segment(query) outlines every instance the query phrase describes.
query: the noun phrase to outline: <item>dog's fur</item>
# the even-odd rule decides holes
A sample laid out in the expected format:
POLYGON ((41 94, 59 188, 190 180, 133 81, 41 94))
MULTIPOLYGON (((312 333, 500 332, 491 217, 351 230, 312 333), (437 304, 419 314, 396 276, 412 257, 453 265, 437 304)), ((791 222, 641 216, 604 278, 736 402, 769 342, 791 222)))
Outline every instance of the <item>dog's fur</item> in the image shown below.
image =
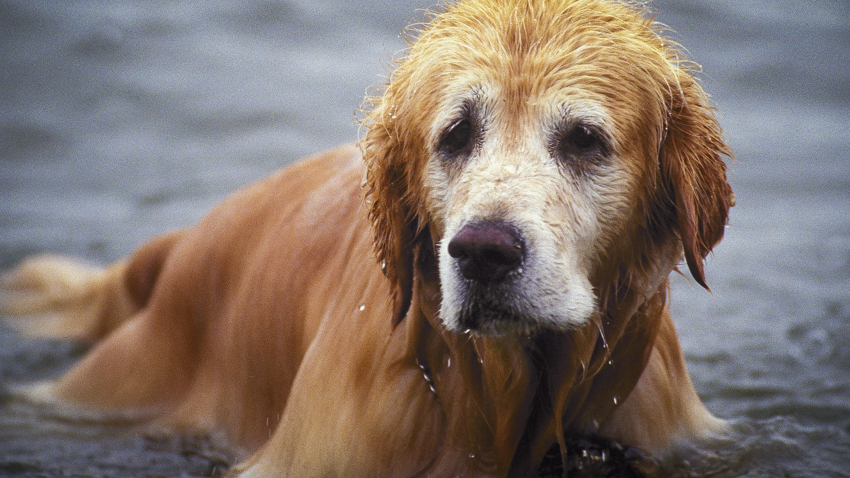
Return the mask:
POLYGON ((684 257, 695 280, 705 287, 703 260, 723 234, 732 197, 721 155, 730 155, 705 96, 673 46, 634 5, 598 0, 473 0, 448 7, 419 32, 382 94, 370 101, 360 148, 344 147, 299 163, 231 196, 193 227, 155 239, 126 260, 75 281, 76 266, 50 258, 27 262, 3 278, 5 308, 21 313, 49 308, 65 318, 52 322, 55 332, 104 340, 47 392, 53 399, 82 408, 126 412, 178 432, 223 434, 233 447, 253 454, 234 471, 250 476, 522 476, 533 474, 547 450, 573 432, 600 434, 651 453, 663 453, 680 440, 701 437, 724 427, 703 407, 690 382, 667 305, 668 275, 684 257))

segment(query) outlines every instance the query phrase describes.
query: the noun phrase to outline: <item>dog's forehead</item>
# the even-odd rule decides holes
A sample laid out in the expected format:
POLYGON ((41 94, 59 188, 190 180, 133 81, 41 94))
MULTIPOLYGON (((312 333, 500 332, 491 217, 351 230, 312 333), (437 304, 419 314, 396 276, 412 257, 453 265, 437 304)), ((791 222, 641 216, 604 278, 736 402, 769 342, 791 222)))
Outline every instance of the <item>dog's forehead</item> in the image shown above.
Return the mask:
POLYGON ((449 114, 470 98, 496 99, 501 110, 520 116, 540 105, 545 109, 542 113, 583 112, 602 118, 602 113, 628 109, 634 113, 630 116, 620 116, 618 121, 656 119, 672 87, 664 80, 669 63, 658 46, 664 42, 640 12, 618 2, 584 1, 565 1, 554 8, 535 8, 536 1, 498 2, 484 6, 474 2, 461 2, 438 17, 411 49, 412 68, 420 68, 414 81, 423 87, 417 91, 437 93, 436 114, 449 114), (511 9, 511 15, 500 14, 497 9, 511 9), (491 93, 476 96, 476 90, 491 93))

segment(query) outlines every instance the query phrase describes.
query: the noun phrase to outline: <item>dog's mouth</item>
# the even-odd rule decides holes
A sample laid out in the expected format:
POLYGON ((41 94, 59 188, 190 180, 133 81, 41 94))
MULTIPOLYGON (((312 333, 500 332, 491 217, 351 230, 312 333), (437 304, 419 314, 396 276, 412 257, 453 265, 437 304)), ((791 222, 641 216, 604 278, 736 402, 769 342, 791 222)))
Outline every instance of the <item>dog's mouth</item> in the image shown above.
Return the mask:
POLYGON ((531 333, 536 327, 536 321, 530 319, 520 310, 516 306, 513 299, 513 289, 510 283, 487 284, 471 281, 466 281, 466 291, 457 318, 457 328, 466 333, 489 335, 501 335, 513 333, 531 333))

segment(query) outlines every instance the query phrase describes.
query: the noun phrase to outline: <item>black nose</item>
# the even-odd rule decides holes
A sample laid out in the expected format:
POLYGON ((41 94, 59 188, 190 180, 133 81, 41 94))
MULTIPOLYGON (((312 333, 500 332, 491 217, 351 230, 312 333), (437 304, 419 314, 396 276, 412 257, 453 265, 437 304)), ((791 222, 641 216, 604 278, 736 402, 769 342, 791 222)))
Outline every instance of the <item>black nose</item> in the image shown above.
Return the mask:
POLYGON ((523 256, 523 245, 515 230, 503 224, 493 223, 467 224, 448 244, 448 252, 450 256, 456 259, 462 275, 467 279, 488 283, 502 281, 508 273, 518 269, 522 262, 523 256))

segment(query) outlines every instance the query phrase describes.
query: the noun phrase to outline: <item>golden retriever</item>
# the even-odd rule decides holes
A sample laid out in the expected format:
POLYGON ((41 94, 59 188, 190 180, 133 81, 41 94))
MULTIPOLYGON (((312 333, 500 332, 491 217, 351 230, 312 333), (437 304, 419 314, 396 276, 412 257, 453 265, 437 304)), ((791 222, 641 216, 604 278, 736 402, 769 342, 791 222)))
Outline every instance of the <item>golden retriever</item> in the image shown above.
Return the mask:
POLYGON ((380 96, 369 100, 360 147, 348 146, 306 160, 232 195, 195 226, 152 240, 129 258, 104 270, 83 270, 53 257, 28 261, 3 278, 5 310, 20 313, 49 309, 59 315, 50 327, 60 333, 104 339, 62 379, 38 389, 44 398, 83 409, 126 413, 176 432, 220 435, 246 459, 232 470, 241 476, 531 476, 554 444, 565 454, 567 438, 575 433, 600 435, 651 454, 662 454, 680 441, 702 437, 725 427, 700 402, 690 382, 667 304, 668 276, 684 258, 695 281, 705 286, 703 259, 722 237, 733 198, 722 157, 730 155, 712 110, 679 51, 633 3, 601 0, 468 0, 447 7, 421 28, 380 96))

